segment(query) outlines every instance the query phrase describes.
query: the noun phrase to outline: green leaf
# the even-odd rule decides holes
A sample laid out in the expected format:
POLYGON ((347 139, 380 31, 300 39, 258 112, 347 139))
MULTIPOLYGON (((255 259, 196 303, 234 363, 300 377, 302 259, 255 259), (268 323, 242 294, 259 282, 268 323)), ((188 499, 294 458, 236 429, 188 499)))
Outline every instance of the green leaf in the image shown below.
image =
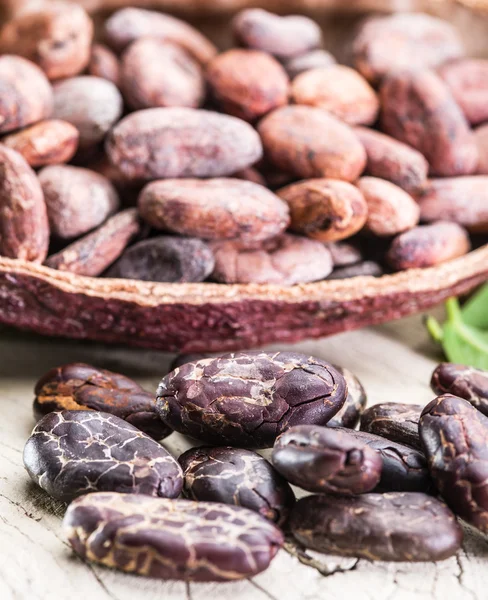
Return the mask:
POLYGON ((467 324, 481 329, 488 330, 488 284, 484 286, 465 303, 462 309, 462 315, 463 321, 467 324))

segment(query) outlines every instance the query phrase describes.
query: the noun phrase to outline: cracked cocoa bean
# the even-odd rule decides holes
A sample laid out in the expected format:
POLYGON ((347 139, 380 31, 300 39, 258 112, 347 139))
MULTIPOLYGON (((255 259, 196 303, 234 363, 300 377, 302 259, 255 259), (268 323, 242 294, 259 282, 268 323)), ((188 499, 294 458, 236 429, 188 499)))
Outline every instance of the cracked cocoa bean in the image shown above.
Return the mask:
POLYGON ((113 414, 136 427, 154 439, 162 439, 170 434, 171 430, 162 423, 155 411, 155 397, 134 381, 123 375, 82 363, 73 363, 50 370, 39 379, 35 386, 34 415, 38 420, 50 412, 68 410, 93 410, 113 414))
POLYGON ((352 372, 345 368, 334 365, 337 370, 343 375, 347 385, 347 396, 343 406, 327 424, 330 427, 340 427, 354 429, 358 423, 367 403, 367 395, 363 386, 359 380, 352 372))
POLYGON ((371 491, 379 484, 383 462, 379 453, 350 435, 346 431, 310 425, 300 425, 289 429, 277 438, 273 448, 272 461, 275 468, 291 483, 308 491, 317 493, 360 494, 371 491))
POLYGON ((336 64, 336 59, 332 54, 322 49, 317 49, 297 56, 287 60, 284 62, 284 66, 290 78, 292 79, 304 72, 317 68, 327 67, 336 64))
POLYGON ((431 380, 431 386, 434 392, 438 394, 445 394, 449 393, 465 399, 478 410, 486 416, 488 416, 488 372, 463 365, 448 363, 442 363, 434 370, 431 380))
POLYGON ((364 261, 353 265, 334 269, 332 273, 326 278, 329 280, 334 280, 349 279, 357 277, 381 277, 384 273, 383 268, 377 262, 371 261, 364 261))
POLYGON ((87 68, 88 75, 106 79, 118 87, 120 87, 121 73, 120 74, 121 67, 118 57, 105 45, 97 43, 92 46, 90 58, 87 68))
POLYGON ((131 424, 111 414, 88 410, 69 410, 47 414, 38 422, 25 446, 23 455, 24 465, 31 478, 52 497, 68 502, 83 494, 99 491, 114 491, 174 498, 180 494, 182 487, 182 472, 178 463, 162 446, 131 424))
POLYGON ((284 524, 295 501, 294 493, 285 479, 271 466, 269 462, 258 454, 250 450, 227 447, 212 448, 208 447, 190 449, 178 458, 184 473, 184 483, 183 492, 188 498, 199 501, 217 502, 245 507, 258 513, 263 517, 280 525, 284 524))
POLYGON ((253 448, 271 447, 276 437, 289 427, 300 424, 325 425, 343 405, 347 394, 347 387, 343 376, 330 364, 320 359, 292 352, 265 353, 261 352, 241 352, 214 359, 207 359, 187 364, 172 372, 162 379, 157 392, 157 409, 164 422, 177 431, 213 444, 223 444, 253 448))
POLYGON ((251 577, 266 569, 275 555, 283 544, 283 535, 278 528, 252 511, 239 507, 212 503, 162 499, 145 496, 109 493, 95 493, 76 500, 69 506, 63 522, 64 531, 75 552, 83 559, 131 573, 167 580, 172 579, 188 581, 230 581, 251 577))
POLYGON ((488 434, 488 419, 465 400, 449 394, 445 394, 435 399, 425 407, 420 418, 419 431, 422 444, 427 457, 430 472, 440 493, 454 513, 483 532, 488 533, 488 486, 486 477, 488 456, 487 444, 488 434))
POLYGON ((355 497, 309 496, 300 500, 292 512, 290 523, 292 533, 298 541, 306 547, 317 551, 340 556, 353 556, 370 560, 419 562, 444 560, 452 556, 460 549, 463 538, 463 532, 454 515, 443 502, 425 494, 412 492, 398 492, 385 494, 367 494, 355 497))
POLYGON ((362 414, 360 430, 383 437, 391 441, 409 446, 417 450, 422 451, 418 430, 418 425, 423 406, 414 404, 405 404, 393 402, 388 402, 375 405, 369 408, 362 414))

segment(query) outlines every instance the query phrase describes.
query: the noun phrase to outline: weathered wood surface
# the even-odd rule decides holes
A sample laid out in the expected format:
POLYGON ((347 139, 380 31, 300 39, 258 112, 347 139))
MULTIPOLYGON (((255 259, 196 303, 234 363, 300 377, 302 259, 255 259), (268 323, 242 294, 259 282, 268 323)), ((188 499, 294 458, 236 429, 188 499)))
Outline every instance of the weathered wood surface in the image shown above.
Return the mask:
MULTIPOLYGON (((154 389, 160 377, 166 371, 170 356, 161 353, 37 338, 6 330, 0 332, 0 399, 2 410, 0 428, 0 600, 133 600, 294 600, 341 600, 348 597, 357 600, 474 600, 486 598, 488 593, 488 539, 468 530, 463 550, 457 557, 437 564, 375 563, 315 555, 323 572, 304 564, 285 551, 281 551, 269 570, 254 579, 231 584, 186 584, 142 579, 84 563, 73 556, 59 526, 65 507, 52 501, 30 482, 22 466, 22 449, 33 425, 31 406, 33 385, 37 377, 52 366, 73 361, 85 361, 132 376, 150 389, 154 389)), ((427 383, 437 360, 436 350, 427 338, 420 317, 366 330, 343 334, 324 340, 298 344, 293 348, 331 360, 354 371, 365 384, 371 403, 390 401, 426 403, 433 397, 427 383)), ((164 444, 176 454, 189 447, 185 439, 173 434, 164 444)))

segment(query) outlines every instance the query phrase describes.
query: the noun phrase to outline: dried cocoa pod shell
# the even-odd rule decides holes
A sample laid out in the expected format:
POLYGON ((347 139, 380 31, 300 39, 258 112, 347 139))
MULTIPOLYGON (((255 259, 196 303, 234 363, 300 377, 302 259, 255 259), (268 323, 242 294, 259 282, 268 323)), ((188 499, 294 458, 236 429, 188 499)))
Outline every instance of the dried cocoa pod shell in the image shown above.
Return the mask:
POLYGON ((476 141, 467 121, 446 84, 433 71, 416 71, 389 75, 385 78, 380 90, 380 98, 382 106, 381 127, 388 134, 420 151, 428 161, 432 175, 445 176, 467 175, 476 171, 478 159, 478 153, 476 141))
POLYGON ((297 76, 294 80, 292 86, 292 96, 295 104, 314 106, 325 110, 350 125, 370 125, 375 122, 380 108, 378 97, 367 81, 354 69, 341 65, 331 65, 326 67, 309 70, 297 76))
POLYGON ((408 193, 416 193, 426 185, 429 167, 428 162, 422 154, 413 148, 389 136, 374 130, 358 126, 354 131, 365 149, 367 156, 366 171, 369 175, 390 181, 404 190, 408 193))
POLYGON ((169 179, 150 183, 143 190, 138 201, 139 212, 143 219, 153 227, 189 236, 210 240, 238 239, 244 242, 259 242, 276 236, 284 232, 289 223, 289 214, 287 205, 269 190, 257 184, 236 179, 219 178, 206 180, 188 179, 169 179))
POLYGON ((5 55, 0 57, 0 88, 2 92, 0 99, 0 133, 4 133, 30 125, 49 117, 52 111, 53 101, 52 87, 41 69, 31 62, 19 56, 5 55))
POLYGON ((263 51, 282 59, 292 58, 305 53, 320 46, 322 42, 322 31, 316 22, 309 18, 301 15, 295 15, 283 17, 258 8, 242 10, 233 20, 232 29, 237 42, 247 47, 263 51))
POLYGON ((359 420, 365 409, 367 402, 367 396, 366 391, 358 378, 352 372, 345 368, 335 366, 338 371, 342 374, 346 382, 348 393, 344 405, 327 424, 328 427, 341 427, 350 429, 354 429, 359 422, 359 420))
POLYGON ((368 18, 360 28, 353 43, 354 66, 370 81, 377 82, 387 75, 401 71, 433 68, 464 55, 464 47, 457 31, 450 22, 422 13, 406 13, 368 18))
POLYGON ((390 265, 397 270, 429 267, 461 256, 469 252, 471 246, 468 234, 465 229, 457 224, 444 221, 439 221, 429 225, 418 226, 396 237, 393 241, 386 258, 390 265))
POLYGON ((106 79, 118 87, 120 86, 120 63, 118 57, 108 47, 103 44, 97 43, 92 46, 89 62, 87 66, 87 72, 89 75, 106 79))
POLYGON ((168 436, 173 431, 162 423, 155 411, 155 398, 134 381, 123 375, 82 363, 73 363, 52 369, 43 375, 35 385, 34 415, 38 419, 52 411, 75 410, 89 410, 100 411, 112 414, 124 420, 153 438, 159 440, 168 436))
POLYGON ((423 222, 432 222, 440 220, 451 221, 461 225, 471 232, 476 233, 488 233, 488 177, 479 175, 462 177, 436 179, 430 180, 428 185, 421 195, 417 197, 420 207, 420 215, 423 222))
POLYGON ((379 263, 372 261, 364 261, 356 264, 335 269, 327 278, 329 280, 334 280, 351 279, 357 277, 381 277, 385 272, 379 263))
POLYGON ((214 256, 208 245, 201 240, 194 238, 181 238, 174 236, 161 236, 139 242, 126 250, 118 261, 107 272, 107 277, 157 282, 179 283, 192 282, 201 282, 209 276, 214 267, 214 256))
POLYGON ((119 10, 106 20, 104 28, 105 37, 110 46, 117 51, 121 51, 134 41, 144 37, 158 38, 180 46, 202 64, 205 64, 217 54, 217 49, 214 44, 196 29, 187 23, 170 15, 134 7, 119 10))
POLYGON ((0 256, 36 262, 41 262, 46 258, 49 244, 49 226, 46 207, 41 186, 34 172, 20 154, 4 145, 0 144, 0 256))
POLYGON ((289 234, 285 234, 263 243, 260 248, 248 248, 236 241, 220 242, 211 243, 215 258, 215 267, 212 274, 213 279, 222 283, 252 283, 263 284, 267 283, 287 286, 321 280, 328 276, 331 272, 333 267, 332 258, 327 248, 318 241, 289 234))
POLYGON ((38 167, 69 162, 73 157, 78 147, 79 135, 78 130, 68 122, 55 119, 47 119, 8 135, 1 139, 1 143, 20 153, 31 167, 38 167))
POLYGON ((111 217, 100 227, 69 245, 59 252, 51 256, 46 260, 45 265, 54 269, 71 272, 80 275, 95 277, 99 276, 113 263, 118 259, 130 242, 140 231, 140 224, 136 209, 128 209, 111 217))
POLYGON ((351 128, 319 108, 304 106, 288 106, 275 110, 260 122, 258 128, 264 147, 266 158, 279 169, 305 179, 317 177, 323 177, 353 181, 362 173, 366 163, 366 155, 363 147, 351 128))
POLYGON ((321 49, 317 49, 284 61, 284 66, 290 78, 292 79, 302 73, 312 69, 326 67, 336 64, 336 58, 330 53, 321 49))
POLYGON ((121 64, 121 88, 127 103, 133 110, 158 107, 181 107, 198 108, 203 103, 206 92, 205 81, 200 64, 182 48, 174 44, 167 43, 164 39, 150 38, 143 38, 131 44, 123 54, 121 64))
POLYGON ((90 50, 94 32, 93 22, 83 8, 74 2, 51 1, 39 7, 20 13, 5 24, 0 33, 0 53, 20 55, 38 64, 50 80, 74 76, 83 71, 89 62, 90 50))
POLYGON ((474 130, 474 133, 477 145, 479 157, 477 170, 476 173, 482 175, 488 175, 488 124, 485 124, 478 127, 474 130))
POLYGON ((146 180, 182 177, 194 177, 205 178, 226 176, 252 165, 262 157, 262 146, 258 135, 250 125, 233 117, 208 111, 185 108, 155 108, 136 112, 124 118, 113 129, 107 139, 106 150, 111 161, 126 178, 133 180, 142 179, 146 180), (172 147, 172 152, 168 154, 167 147, 172 147))
POLYGON ((349 238, 363 228, 368 218, 368 210, 366 202, 361 192, 354 186, 346 182, 332 179, 310 179, 293 184, 277 191, 278 196, 288 204, 290 211, 291 223, 290 227, 293 231, 324 242, 335 241, 349 238))
POLYGON ((488 417, 488 372, 463 365, 448 363, 442 363, 433 371, 431 382, 431 386, 434 392, 438 394, 451 394, 465 399, 475 408, 488 417))
POLYGON ((419 421, 423 406, 415 404, 405 404, 393 402, 387 402, 372 406, 365 411, 361 417, 361 431, 377 435, 397 443, 409 446, 417 450, 422 451, 418 430, 419 421))
POLYGON ((388 181, 373 177, 363 177, 356 183, 366 201, 368 214, 366 224, 366 229, 378 236, 382 237, 393 236, 413 228, 419 223, 420 210, 418 204, 411 196, 399 187, 388 181))

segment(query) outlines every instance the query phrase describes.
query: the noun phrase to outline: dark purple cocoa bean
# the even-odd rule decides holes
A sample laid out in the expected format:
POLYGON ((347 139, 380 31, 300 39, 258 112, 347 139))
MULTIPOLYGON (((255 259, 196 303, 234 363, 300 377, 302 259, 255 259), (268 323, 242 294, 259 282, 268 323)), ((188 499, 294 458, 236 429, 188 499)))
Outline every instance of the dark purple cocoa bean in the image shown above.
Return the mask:
POLYGON ((38 422, 25 446, 23 455, 24 465, 33 481, 54 498, 68 502, 81 495, 98 491, 112 491, 174 498, 180 494, 182 487, 182 472, 178 463, 162 446, 131 424, 109 413, 87 410, 69 410, 47 414, 38 422))
POLYGON ((90 58, 87 68, 88 75, 106 79, 118 87, 120 86, 121 73, 120 72, 121 66, 118 58, 106 45, 96 43, 92 46, 90 58))
POLYGON ((348 242, 331 242, 326 244, 327 247, 331 254, 333 262, 335 268, 354 265, 362 261, 363 256, 360 249, 348 242))
POLYGON ((202 447, 189 450, 178 458, 184 473, 184 482, 183 493, 190 499, 198 501, 217 502, 245 507, 278 524, 284 524, 295 501, 294 493, 285 479, 273 468, 269 462, 258 454, 250 450, 227 447, 202 447))
POLYGON ((347 395, 346 400, 343 406, 327 424, 330 427, 341 427, 350 429, 354 429, 358 423, 367 403, 367 395, 363 386, 357 377, 350 370, 336 366, 337 370, 343 375, 347 385, 347 395))
POLYGON ((418 430, 418 425, 423 406, 414 404, 405 404, 393 402, 388 402, 375 405, 369 408, 362 414, 360 430, 383 437, 391 441, 409 446, 417 450, 422 451, 418 430))
POLYGON ((244 508, 221 504, 152 498, 147 496, 110 493, 97 493, 78 499, 70 505, 63 522, 64 531, 75 552, 83 559, 128 572, 165 580, 172 579, 187 581, 230 581, 251 577, 265 570, 283 543, 283 535, 277 527, 253 512, 244 508))
POLYGON ((332 273, 326 278, 329 280, 335 280, 348 279, 358 277, 381 277, 384 273, 383 269, 380 264, 373 261, 364 261, 353 265, 334 269, 332 273))
POLYGON ((272 461, 275 468, 291 483, 308 491, 317 493, 358 494, 368 492, 375 488, 380 481, 382 466, 381 456, 377 452, 348 434, 346 430, 340 430, 310 425, 301 425, 289 429, 277 438, 273 448, 272 461))
POLYGON ((330 53, 324 50, 318 49, 294 57, 285 61, 284 66, 290 78, 292 79, 302 73, 312 69, 330 66, 337 63, 335 57, 330 53))
POLYGON ((120 374, 81 363, 75 363, 52 369, 40 378, 35 387, 34 414, 37 419, 53 411, 74 410, 94 410, 112 414, 130 423, 154 439, 162 439, 170 434, 171 430, 162 423, 155 411, 155 398, 134 381, 120 374))
POLYGON ((352 556, 369 560, 418 562, 444 560, 455 554, 461 547, 463 532, 455 517, 445 504, 430 496, 421 493, 398 492, 386 494, 368 494, 356 497, 314 496, 303 498, 297 503, 292 513, 290 524, 292 533, 298 541, 306 547, 317 551, 340 556, 352 556))
POLYGON ((271 447, 277 436, 289 427, 300 424, 311 424, 324 425, 337 413, 346 400, 347 388, 343 376, 330 364, 317 358, 290 352, 272 353, 256 352, 246 353, 242 352, 186 364, 162 379, 157 394, 157 407, 162 420, 177 431, 211 443, 235 445, 252 448, 271 447))
POLYGON ((486 371, 463 365, 448 363, 442 363, 434 370, 431 381, 431 386, 434 392, 438 394, 445 394, 449 393, 465 399, 473 406, 486 416, 488 416, 488 372, 486 371))

